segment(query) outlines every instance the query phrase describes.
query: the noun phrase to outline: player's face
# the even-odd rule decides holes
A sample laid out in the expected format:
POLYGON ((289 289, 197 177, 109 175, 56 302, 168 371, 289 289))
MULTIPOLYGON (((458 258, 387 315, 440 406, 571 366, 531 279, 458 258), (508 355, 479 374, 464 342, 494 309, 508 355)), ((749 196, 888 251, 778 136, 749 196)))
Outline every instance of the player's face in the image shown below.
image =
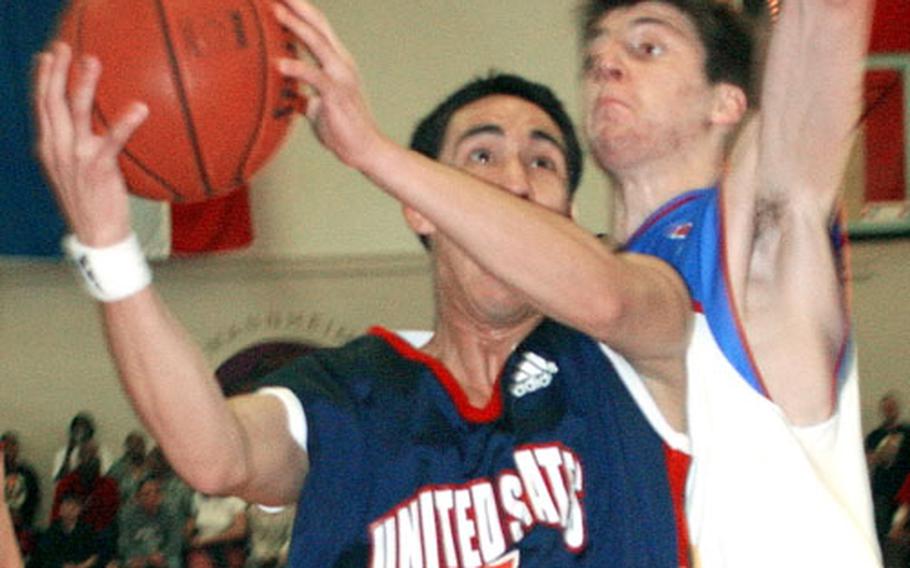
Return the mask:
POLYGON ((682 11, 661 2, 644 2, 607 12, 598 23, 594 36, 587 41, 583 62, 585 113, 585 129, 595 157, 602 167, 613 171, 642 164, 650 159, 658 159, 668 152, 677 152, 707 133, 714 89, 708 82, 704 69, 705 53, 694 24, 682 11))
POLYGON ((474 102, 462 108, 454 114, 447 129, 439 159, 443 162, 468 172, 517 196, 534 202, 562 214, 567 214, 569 206, 567 162, 563 137, 557 125, 542 109, 524 99, 502 95, 494 95, 474 102))
MULTIPOLYGON (((439 160, 484 180, 522 199, 526 199, 563 215, 569 215, 568 172, 564 139, 557 125, 542 109, 521 98, 502 95, 494 95, 476 101, 462 108, 452 116, 444 138, 439 160)), ((487 314, 496 311, 505 317, 528 309, 523 298, 475 264, 464 252, 442 234, 436 233, 433 237, 433 249, 442 272, 438 284, 459 290, 457 297, 473 306, 472 310, 487 314)))

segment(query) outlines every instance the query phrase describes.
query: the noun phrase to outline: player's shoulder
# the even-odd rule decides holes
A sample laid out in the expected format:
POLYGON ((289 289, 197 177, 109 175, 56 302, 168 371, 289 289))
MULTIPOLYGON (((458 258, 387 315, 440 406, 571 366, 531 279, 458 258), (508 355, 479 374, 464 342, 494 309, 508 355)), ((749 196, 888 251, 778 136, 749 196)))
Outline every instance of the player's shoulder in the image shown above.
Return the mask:
POLYGON ((340 385, 345 385, 360 397, 378 388, 393 391, 400 396, 413 391, 428 367, 420 362, 419 352, 403 341, 395 341, 395 335, 375 327, 370 333, 358 337, 339 347, 321 349, 300 358, 296 363, 298 373, 309 377, 322 376, 328 381, 340 385))
POLYGON ((357 337, 340 346, 321 348, 302 356, 299 363, 314 362, 329 367, 338 367, 342 368, 354 364, 361 366, 370 363, 382 354, 384 343, 376 336, 369 334, 365 334, 357 337))
POLYGON ((557 354, 565 354, 586 349, 599 353, 598 342, 581 332, 549 318, 545 318, 522 342, 517 350, 535 350, 557 354))

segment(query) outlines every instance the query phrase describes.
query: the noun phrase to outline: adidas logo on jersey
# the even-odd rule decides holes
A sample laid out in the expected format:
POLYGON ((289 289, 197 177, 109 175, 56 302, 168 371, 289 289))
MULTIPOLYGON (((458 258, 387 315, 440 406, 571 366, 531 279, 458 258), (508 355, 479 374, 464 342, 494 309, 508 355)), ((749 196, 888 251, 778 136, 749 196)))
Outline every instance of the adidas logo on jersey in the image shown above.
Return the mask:
POLYGON ((514 397, 519 398, 546 387, 550 385, 553 377, 558 371, 558 366, 554 363, 543 358, 532 352, 525 352, 522 361, 517 365, 509 390, 514 397))

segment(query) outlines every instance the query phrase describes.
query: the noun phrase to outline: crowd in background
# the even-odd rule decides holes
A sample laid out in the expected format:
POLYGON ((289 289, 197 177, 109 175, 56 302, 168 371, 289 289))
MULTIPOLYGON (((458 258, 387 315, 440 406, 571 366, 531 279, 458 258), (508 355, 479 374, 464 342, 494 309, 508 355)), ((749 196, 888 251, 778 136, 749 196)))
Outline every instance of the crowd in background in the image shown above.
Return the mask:
MULTIPOLYGON (((71 419, 67 444, 56 452, 52 467, 53 491, 49 518, 43 524, 37 515, 42 498, 38 472, 21 456, 19 435, 11 430, 0 435, 5 467, 4 495, 24 559, 28 567, 133 568, 155 567, 220 568, 278 568, 286 565, 295 507, 277 510, 251 505, 235 497, 208 496, 193 490, 175 473, 158 446, 148 449, 144 432, 132 431, 124 437, 122 454, 117 458, 95 438, 95 425, 91 415, 83 411, 71 419)), ((880 399, 881 423, 865 437, 878 534, 884 552, 886 568, 910 568, 910 425, 901 418, 901 398, 891 391, 880 399)))
POLYGON ((53 481, 49 518, 43 520, 36 517, 43 498, 38 474, 22 455, 18 433, 11 430, 1 436, 5 469, 4 496, 26 566, 37 568, 143 568, 147 567, 228 568, 276 568, 286 565, 295 507, 274 510, 248 504, 238 498, 210 496, 194 491, 176 474, 159 448, 148 449, 145 434, 140 431, 131 431, 124 437, 122 454, 117 457, 95 438, 95 422, 88 412, 80 412, 70 421, 67 444, 56 453, 50 477, 53 481))
POLYGON ((865 446, 870 475, 877 533, 882 549, 886 568, 907 568, 910 564, 910 492, 910 425, 901 419, 901 399, 897 392, 888 392, 879 400, 881 423, 865 437, 865 446))

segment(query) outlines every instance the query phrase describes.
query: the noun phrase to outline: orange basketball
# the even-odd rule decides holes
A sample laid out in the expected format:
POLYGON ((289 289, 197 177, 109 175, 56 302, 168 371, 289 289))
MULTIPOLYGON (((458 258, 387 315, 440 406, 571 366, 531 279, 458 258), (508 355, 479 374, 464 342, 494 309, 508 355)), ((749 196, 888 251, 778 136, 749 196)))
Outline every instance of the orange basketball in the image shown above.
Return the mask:
POLYGON ((244 185, 277 149, 287 133, 302 101, 295 81, 285 79, 274 69, 274 58, 295 52, 293 39, 271 14, 271 0, 74 0, 61 19, 60 38, 69 43, 76 54, 84 53, 98 56, 103 68, 97 91, 93 119, 96 130, 105 128, 132 101, 146 102, 151 114, 129 140, 120 160, 130 192, 146 198, 179 202, 194 202, 221 196, 244 185))

